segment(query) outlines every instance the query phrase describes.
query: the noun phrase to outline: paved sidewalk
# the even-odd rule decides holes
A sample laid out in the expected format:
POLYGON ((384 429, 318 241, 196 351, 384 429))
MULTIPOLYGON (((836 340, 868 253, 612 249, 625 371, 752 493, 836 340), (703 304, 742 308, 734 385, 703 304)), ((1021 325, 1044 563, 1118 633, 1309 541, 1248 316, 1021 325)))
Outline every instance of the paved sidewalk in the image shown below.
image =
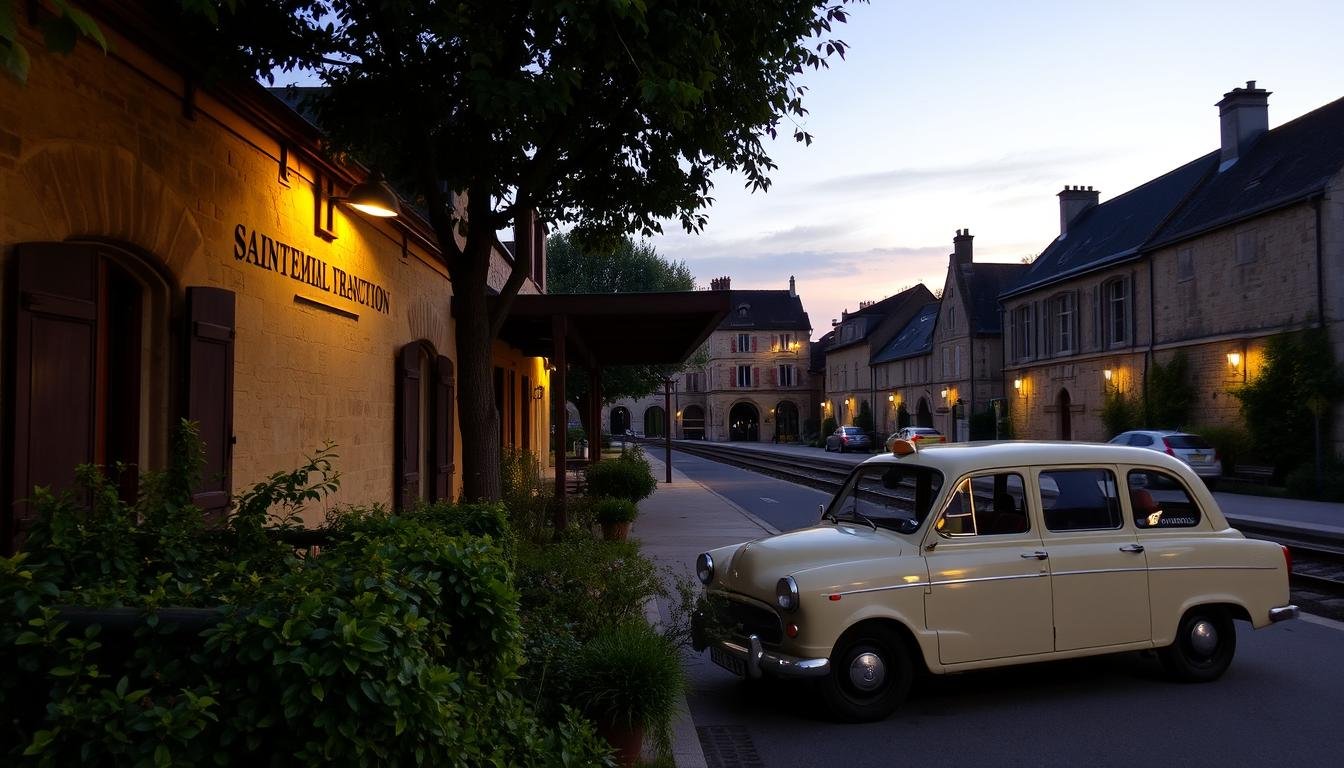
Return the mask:
MULTIPOLYGON (((768 524, 699 483, 688 478, 674 467, 672 484, 664 483, 665 471, 663 461, 649 452, 648 457, 659 481, 655 494, 640 503, 640 514, 632 529, 632 535, 641 541, 643 552, 670 573, 694 578, 694 560, 700 553, 713 548, 759 538, 778 531, 768 524)), ((694 723, 684 698, 680 705, 681 713, 674 725, 673 742, 673 758, 677 768, 706 768, 706 762, 694 723)), ((658 618, 665 621, 669 615, 666 601, 659 600, 658 618)), ((708 663, 704 658, 688 659, 687 664, 708 663)))

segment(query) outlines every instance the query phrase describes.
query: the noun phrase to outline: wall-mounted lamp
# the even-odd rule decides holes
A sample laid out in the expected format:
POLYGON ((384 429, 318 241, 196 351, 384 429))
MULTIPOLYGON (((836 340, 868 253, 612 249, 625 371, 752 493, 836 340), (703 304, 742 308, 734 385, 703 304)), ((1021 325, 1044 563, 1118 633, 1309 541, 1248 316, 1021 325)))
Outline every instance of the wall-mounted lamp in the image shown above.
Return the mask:
POLYGON ((532 391, 532 398, 535 400, 539 400, 543 399, 544 395, 544 387, 538 384, 532 391))
POLYGON ((888 397, 889 402, 894 404, 895 400, 895 395, 893 394, 889 394, 888 397))
POLYGON ((345 197, 334 196, 330 199, 334 202, 342 202, 346 205, 368 215, 381 218, 397 217, 401 215, 401 208, 397 194, 383 178, 381 174, 374 171, 367 180, 355 185, 345 197))
POLYGON ((1237 352, 1227 353, 1227 359, 1230 366, 1234 369, 1240 368, 1242 357, 1240 353, 1237 352))
POLYGON ((1023 395, 1023 380, 1020 378, 1014 378, 1013 383, 1014 389, 1018 391, 1019 395, 1023 395))
POLYGON ((1112 380, 1113 376, 1113 370, 1108 368, 1102 371, 1104 378, 1108 382, 1112 380))
POLYGON ((945 400, 947 399, 949 393, 949 389, 943 388, 940 393, 941 397, 945 400))

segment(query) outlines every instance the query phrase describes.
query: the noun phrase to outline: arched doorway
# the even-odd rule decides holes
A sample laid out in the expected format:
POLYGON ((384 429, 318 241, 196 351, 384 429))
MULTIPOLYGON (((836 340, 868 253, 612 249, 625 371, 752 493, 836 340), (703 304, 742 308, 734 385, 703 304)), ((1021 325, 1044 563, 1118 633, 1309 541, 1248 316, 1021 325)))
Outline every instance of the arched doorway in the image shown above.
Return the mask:
POLYGON ((729 414, 730 434, 730 441, 759 441, 759 412, 753 404, 746 402, 736 404, 732 407, 729 414))
POLYGON ((664 429, 666 421, 666 415, 664 409, 660 406, 651 406, 644 412, 644 433, 646 437, 660 437, 664 436, 664 429))
POLYGON ((1064 440, 1072 440, 1071 414, 1071 399, 1067 389, 1061 389, 1056 404, 1058 413, 1059 439, 1064 440))
POLYGON ((682 439, 704 440, 704 409, 698 405, 687 405, 682 412, 682 439))
POLYGON ((631 421, 630 411, 625 406, 617 406, 611 410, 609 418, 610 428, 610 434, 615 435, 621 435, 630 429, 631 421))
POLYGON ((917 406, 916 419, 915 426, 928 427, 933 427, 932 413, 927 399, 921 397, 917 406))
POLYGON ((775 406, 775 420, 776 424, 775 435, 775 442, 796 442, 799 438, 799 412, 796 404, 790 401, 782 401, 775 406))

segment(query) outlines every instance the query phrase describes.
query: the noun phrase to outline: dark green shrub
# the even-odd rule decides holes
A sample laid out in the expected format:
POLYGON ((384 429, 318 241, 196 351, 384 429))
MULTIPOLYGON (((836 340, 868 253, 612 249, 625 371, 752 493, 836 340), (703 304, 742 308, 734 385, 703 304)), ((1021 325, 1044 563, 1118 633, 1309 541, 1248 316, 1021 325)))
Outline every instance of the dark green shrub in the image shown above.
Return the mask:
POLYGON ((662 593, 663 585, 653 564, 640 555, 638 542, 629 541, 601 541, 582 531, 574 531, 550 545, 524 545, 520 550, 517 569, 517 584, 521 597, 521 607, 529 625, 529 634, 535 626, 564 627, 580 640, 587 640, 605 628, 626 621, 642 620, 644 601, 662 593))
POLYGON ((601 524, 613 524, 633 522, 639 513, 635 503, 626 499, 604 497, 595 499, 592 506, 596 521, 601 524))
POLYGON ((1314 465, 1316 447, 1314 437, 1318 430, 1323 437, 1330 435, 1332 406, 1344 393, 1344 379, 1337 365, 1325 329, 1312 329, 1273 337, 1266 342, 1263 364, 1256 378, 1232 393, 1240 400, 1243 419, 1248 429, 1256 430, 1256 451, 1271 459, 1280 472, 1304 465, 1314 465))
POLYGON ((1344 502, 1344 461, 1338 457, 1332 457, 1322 463, 1319 487, 1315 463, 1311 462, 1299 466, 1286 475, 1285 485, 1290 495, 1299 498, 1331 502, 1344 502))
POLYGON ((1215 447, 1222 463, 1224 475, 1233 475, 1234 467, 1239 463, 1262 463, 1254 455, 1255 447, 1247 433, 1240 426, 1202 426, 1192 430, 1206 439, 1215 447))
POLYGON ((858 413, 854 416, 854 425, 866 433, 872 436, 874 429, 874 423, 871 408, 867 400, 861 401, 858 413))
POLYGON ((640 501, 652 494, 656 488, 656 481, 647 460, 637 445, 618 458, 600 461, 589 467, 587 474, 588 491, 590 495, 621 498, 636 502, 640 501))
POLYGON ((667 743, 672 719, 677 711, 677 703, 685 688, 685 681, 677 648, 642 620, 623 624, 602 633, 583 645, 572 665, 567 697, 569 701, 595 720, 627 727, 642 726, 652 731, 660 743, 667 743))
POLYGON ((819 434, 816 447, 825 447, 827 437, 835 432, 838 427, 836 420, 833 416, 827 416, 822 421, 820 434, 819 434))
POLYGON ((1105 439, 1109 439, 1118 434, 1141 427, 1142 411, 1141 404, 1134 398, 1128 396, 1117 388, 1109 387, 1104 395, 1100 416, 1106 431, 1105 439))
POLYGON ((1146 396, 1143 403, 1147 427, 1158 429, 1181 429, 1191 421, 1192 412, 1198 396, 1190 380, 1188 359, 1183 351, 1178 351, 1166 364, 1154 362, 1149 370, 1146 386, 1146 396))
POLYGON ((501 457, 501 500, 508 513, 508 521, 518 536, 531 539, 540 539, 550 536, 554 482, 546 476, 539 458, 535 453, 504 447, 501 457))
POLYGON ((972 413, 969 420, 969 436, 971 440, 992 440, 996 438, 995 423, 995 413, 991 407, 987 407, 981 411, 972 413))

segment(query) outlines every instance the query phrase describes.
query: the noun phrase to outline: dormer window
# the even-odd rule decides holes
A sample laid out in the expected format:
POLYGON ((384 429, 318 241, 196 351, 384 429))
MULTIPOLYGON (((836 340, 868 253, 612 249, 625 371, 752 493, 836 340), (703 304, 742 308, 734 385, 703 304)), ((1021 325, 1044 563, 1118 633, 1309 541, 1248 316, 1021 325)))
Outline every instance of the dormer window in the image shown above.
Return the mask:
POLYGON ((744 303, 737 306, 737 315, 739 319, 747 319, 749 314, 750 306, 749 304, 744 303))

